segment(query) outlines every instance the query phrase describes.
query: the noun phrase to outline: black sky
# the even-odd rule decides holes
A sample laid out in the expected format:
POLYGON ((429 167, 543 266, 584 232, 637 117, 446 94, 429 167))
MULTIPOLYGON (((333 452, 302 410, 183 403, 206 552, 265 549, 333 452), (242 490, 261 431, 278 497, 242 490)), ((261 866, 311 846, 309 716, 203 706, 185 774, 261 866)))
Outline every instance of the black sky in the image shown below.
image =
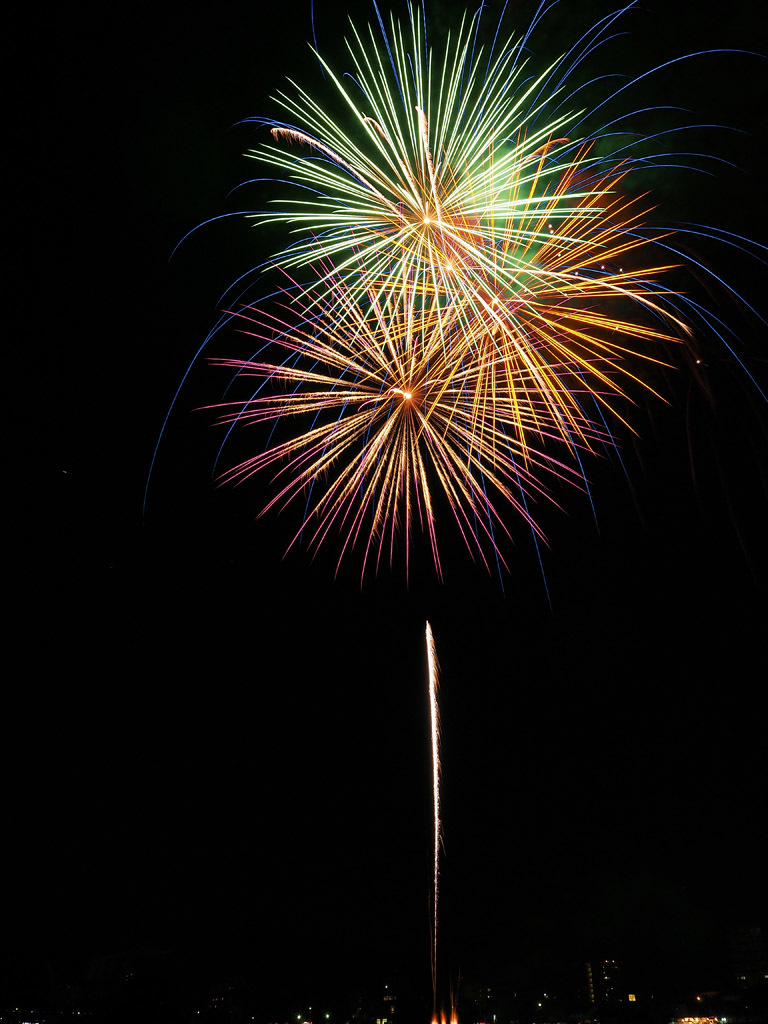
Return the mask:
MULTIPOLYGON (((240 205, 226 193, 254 172, 242 155, 257 133, 235 122, 273 109, 268 98, 287 74, 304 72, 310 6, 226 3, 192 11, 152 6, 55 12, 36 35, 44 105, 36 125, 41 162, 39 291, 33 315, 14 316, 17 341, 32 341, 16 389, 22 397, 18 449, 25 467, 11 490, 23 518, 10 557, 21 568, 14 590, 5 721, 5 831, 15 866, 6 879, 2 948, 40 952, 60 978, 82 976, 89 958, 132 948, 177 948, 211 978, 255 976, 277 1004, 400 972, 428 995, 428 913, 431 829, 423 629, 430 618, 442 667, 445 845, 441 922, 445 969, 493 980, 567 971, 590 955, 617 954, 647 970, 720 982, 718 955, 728 923, 766 923, 765 819, 766 547, 766 412, 729 357, 715 352, 709 374, 715 409, 675 379, 670 406, 659 406, 626 448, 630 485, 615 465, 591 468, 599 529, 583 496, 564 494, 565 512, 545 511, 550 611, 536 559, 522 532, 502 588, 446 538, 446 583, 440 586, 419 562, 407 588, 398 567, 360 585, 351 568, 334 581, 331 556, 281 555, 292 523, 256 518, 260 491, 220 491, 209 480, 217 441, 198 405, 218 399, 223 380, 201 364, 177 406, 156 464, 146 517, 141 502, 153 448, 176 387, 215 316, 217 295, 252 262, 253 230, 235 219, 196 233, 168 263, 176 242, 196 224, 240 205)), ((706 136, 705 143, 744 168, 691 186, 675 175, 660 185, 662 208, 764 239, 765 61, 724 56, 663 80, 649 102, 667 102, 675 84, 702 120, 730 122, 744 134, 706 136)), ((718 45, 768 50, 757 6, 741 0, 727 6, 670 1, 629 16, 622 57, 649 66, 666 56, 718 45)), ((764 327, 746 313, 738 322, 749 364, 766 381, 764 327)), ((762 269, 734 258, 722 269, 763 309, 762 269)), ((336 47, 340 18, 329 4, 315 5, 320 46, 336 47)), ((574 7, 565 1, 542 45, 558 51, 574 7)), ((532 7, 511 4, 507 23, 527 24, 532 7)), ((610 7, 580 4, 578 25, 610 7)), ((433 11, 438 25, 454 17, 450 3, 433 11)))

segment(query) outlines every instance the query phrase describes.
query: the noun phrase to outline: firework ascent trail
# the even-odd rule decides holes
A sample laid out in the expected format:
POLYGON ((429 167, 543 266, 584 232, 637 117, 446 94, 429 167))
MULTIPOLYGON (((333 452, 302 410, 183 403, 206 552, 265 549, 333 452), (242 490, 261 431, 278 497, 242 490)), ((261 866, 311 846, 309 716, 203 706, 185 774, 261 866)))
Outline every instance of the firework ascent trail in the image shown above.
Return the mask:
POLYGON ((438 909, 439 852, 441 834, 440 819, 440 785, 439 736, 439 712, 437 699, 438 679, 438 667, 433 636, 429 622, 426 621, 426 642, 428 665, 428 678, 431 727, 433 801, 434 835, 433 860, 433 911, 431 949, 433 1004, 432 1022, 437 1024, 437 931, 438 909))

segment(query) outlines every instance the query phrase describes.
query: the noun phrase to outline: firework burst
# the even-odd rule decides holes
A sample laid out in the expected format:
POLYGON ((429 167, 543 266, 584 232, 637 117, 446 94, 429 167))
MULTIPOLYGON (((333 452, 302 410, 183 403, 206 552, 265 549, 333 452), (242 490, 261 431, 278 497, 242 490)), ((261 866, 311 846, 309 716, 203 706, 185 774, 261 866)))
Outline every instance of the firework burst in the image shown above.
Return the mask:
POLYGON ((588 299, 593 276, 606 277, 594 298, 626 292, 643 302, 643 291, 627 285, 627 278, 603 273, 606 265, 621 264, 627 254, 665 236, 644 224, 645 210, 626 199, 632 174, 648 163, 629 161, 628 112, 589 135, 585 110, 568 111, 579 89, 568 85, 575 69, 598 44, 618 14, 605 19, 539 77, 531 76, 525 38, 493 45, 488 54, 476 45, 480 16, 465 18, 454 39, 449 35, 441 54, 427 48, 422 12, 411 7, 406 27, 392 17, 388 34, 379 15, 379 32, 369 26, 365 35, 351 25, 348 47, 352 68, 347 87, 318 56, 337 102, 325 106, 296 85, 274 97, 291 121, 253 119, 270 127, 271 139, 249 154, 279 174, 282 192, 269 212, 253 215, 257 226, 279 222, 298 237, 272 260, 293 273, 317 264, 318 250, 355 295, 400 295, 414 284, 441 297, 450 317, 466 315, 468 329, 475 331, 479 317, 500 335, 515 335, 515 316, 530 294, 553 295, 560 304, 576 293, 588 299))
MULTIPOLYGON (((303 509, 295 538, 315 549, 332 534, 341 540, 339 561, 356 548, 364 569, 393 561, 397 534, 404 536, 407 566, 414 527, 426 533, 439 575, 438 508, 448 509, 471 553, 485 564, 505 565, 499 539, 509 535, 509 508, 542 541, 535 508, 556 480, 587 487, 582 454, 612 449, 615 425, 631 429, 626 409, 638 386, 651 392, 650 364, 678 360, 669 350, 689 345, 700 325, 725 338, 722 324, 669 285, 671 271, 683 261, 674 233, 652 226, 652 201, 631 188, 636 170, 650 159, 630 160, 625 113, 591 135, 571 81, 575 70, 604 41, 619 12, 604 19, 539 76, 529 73, 528 34, 484 50, 477 44, 479 15, 465 20, 439 53, 427 46, 424 17, 413 7, 404 26, 391 17, 388 31, 374 4, 379 25, 362 33, 352 24, 347 44, 353 72, 343 80, 319 57, 337 112, 294 84, 276 97, 288 119, 258 122, 270 129, 269 141, 251 153, 294 191, 254 218, 257 225, 281 224, 297 237, 269 262, 284 274, 283 284, 267 303, 237 304, 227 316, 259 341, 256 356, 216 361, 259 383, 246 398, 216 406, 224 424, 270 424, 269 442, 259 452, 220 475, 222 481, 240 483, 259 471, 272 471, 275 492, 264 511, 299 504, 303 509)), ((597 105, 598 112, 628 88, 627 83, 597 105)))
MULTIPOLYGON (((508 535, 504 513, 510 505, 543 540, 530 508, 547 493, 547 481, 564 480, 579 485, 578 453, 612 443, 604 423, 589 411, 598 407, 617 416, 616 404, 624 401, 623 378, 637 379, 626 363, 627 352, 640 357, 637 341, 667 342, 673 338, 655 328, 604 317, 594 309, 530 295, 524 306, 513 313, 515 335, 504 337, 504 318, 488 320, 480 310, 473 321, 463 306, 443 303, 441 295, 414 286, 398 297, 378 291, 362 301, 345 283, 322 270, 318 290, 286 291, 281 306, 247 308, 237 315, 243 331, 255 338, 272 358, 217 361, 261 382, 248 398, 218 406, 222 424, 286 424, 287 435, 223 474, 223 481, 242 482, 258 471, 272 468, 276 493, 264 511, 298 502, 305 508, 300 530, 311 549, 320 545, 332 531, 342 534, 341 557, 356 546, 362 549, 363 568, 392 560, 398 530, 404 535, 407 567, 413 525, 428 534, 435 564, 439 573, 435 491, 450 510, 469 551, 489 566, 489 556, 504 562, 496 535, 508 535)), ((587 296, 616 288, 615 279, 597 278, 585 289, 587 296)))

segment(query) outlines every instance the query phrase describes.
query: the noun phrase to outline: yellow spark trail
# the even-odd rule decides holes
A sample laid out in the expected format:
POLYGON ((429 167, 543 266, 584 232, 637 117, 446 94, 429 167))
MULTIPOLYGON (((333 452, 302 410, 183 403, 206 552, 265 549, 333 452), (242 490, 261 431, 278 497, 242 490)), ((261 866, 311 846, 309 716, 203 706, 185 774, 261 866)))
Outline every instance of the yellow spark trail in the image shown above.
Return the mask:
POLYGON ((438 667, 433 636, 429 622, 426 621, 426 642, 428 665, 429 704, 430 702, 432 763, 434 845, 433 850, 433 902, 432 949, 433 1024, 437 1024, 437 942, 438 908, 439 858, 441 834, 440 811, 439 712, 437 697, 438 683, 438 667))

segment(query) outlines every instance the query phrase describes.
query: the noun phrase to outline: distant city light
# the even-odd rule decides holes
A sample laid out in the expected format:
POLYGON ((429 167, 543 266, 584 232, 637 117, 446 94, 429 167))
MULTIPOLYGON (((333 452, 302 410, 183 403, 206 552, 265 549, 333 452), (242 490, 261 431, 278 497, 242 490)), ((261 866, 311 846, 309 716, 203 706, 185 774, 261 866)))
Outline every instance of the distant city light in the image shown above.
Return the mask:
POLYGON ((728 1018, 724 1017, 708 1016, 687 1016, 683 1017, 674 1018, 671 1024, 729 1024, 728 1018))

